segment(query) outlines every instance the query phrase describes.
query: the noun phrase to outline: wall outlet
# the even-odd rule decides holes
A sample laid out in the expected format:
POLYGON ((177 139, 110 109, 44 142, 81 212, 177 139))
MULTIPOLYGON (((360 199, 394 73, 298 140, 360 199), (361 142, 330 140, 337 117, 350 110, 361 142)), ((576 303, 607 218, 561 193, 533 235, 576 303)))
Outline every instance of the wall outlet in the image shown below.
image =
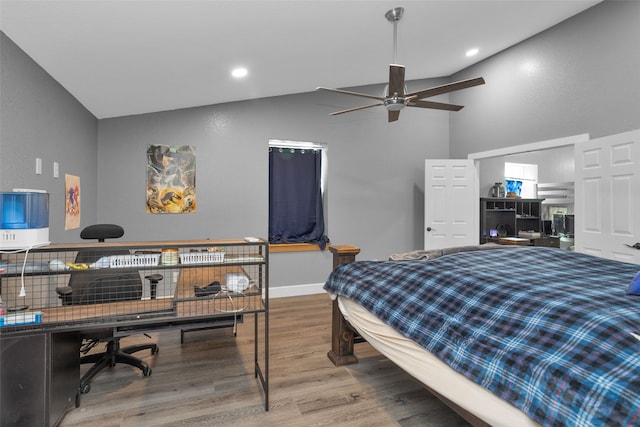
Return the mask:
POLYGON ((53 164, 53 177, 55 178, 59 178, 59 163, 54 161, 53 164))
POLYGON ((36 168, 35 172, 37 175, 41 175, 42 173, 42 159, 40 158, 36 158, 36 164, 35 168, 36 168))

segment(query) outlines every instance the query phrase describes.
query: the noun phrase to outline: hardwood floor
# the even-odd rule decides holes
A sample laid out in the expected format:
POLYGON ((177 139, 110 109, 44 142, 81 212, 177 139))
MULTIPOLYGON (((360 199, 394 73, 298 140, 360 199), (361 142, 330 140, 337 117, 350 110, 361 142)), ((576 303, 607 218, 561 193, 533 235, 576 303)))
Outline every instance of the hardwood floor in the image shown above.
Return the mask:
MULTIPOLYGON (((331 302, 326 294, 272 299, 270 314, 270 410, 265 412, 263 391, 253 372, 253 315, 245 317, 245 323, 239 325, 236 338, 230 329, 196 331, 185 334, 184 344, 180 344, 180 332, 176 330, 152 334, 152 340, 160 346, 160 352, 155 355, 145 352, 136 353, 153 368, 152 376, 144 378, 138 370, 123 364, 101 372, 92 382, 90 392, 81 396, 81 405, 67 412, 60 425, 65 427, 146 426, 355 426, 468 426, 465 421, 433 397, 416 381, 374 350, 366 343, 356 344, 356 351, 361 363, 344 367, 334 367, 325 354, 330 348, 330 324, 331 302)), ((132 336, 122 340, 122 346, 149 340, 143 336, 132 336)), ((89 367, 83 364, 83 372, 89 367)))

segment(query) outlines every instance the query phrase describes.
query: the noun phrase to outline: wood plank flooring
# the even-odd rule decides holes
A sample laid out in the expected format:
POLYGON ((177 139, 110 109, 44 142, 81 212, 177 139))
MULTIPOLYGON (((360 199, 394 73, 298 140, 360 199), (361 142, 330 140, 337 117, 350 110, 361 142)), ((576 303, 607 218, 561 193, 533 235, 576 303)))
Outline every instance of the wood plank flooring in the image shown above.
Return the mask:
MULTIPOLYGON (((270 317, 270 410, 265 412, 263 391, 253 371, 253 315, 246 317, 244 323, 238 325, 237 337, 228 329, 196 331, 185 334, 184 344, 180 344, 180 330, 152 333, 152 341, 159 345, 160 351, 155 355, 145 352, 136 353, 153 368, 152 376, 144 378, 139 370, 120 364, 102 372, 92 382, 90 392, 81 396, 80 408, 71 409, 59 424, 64 427, 149 426, 355 426, 469 426, 466 422, 436 399, 416 381, 365 343, 355 345, 360 364, 335 368, 325 354, 330 348, 331 303, 327 294, 272 299, 270 317)), ((149 341, 145 336, 131 336, 122 340, 122 346, 149 341)), ((89 365, 82 365, 83 373, 89 365)))

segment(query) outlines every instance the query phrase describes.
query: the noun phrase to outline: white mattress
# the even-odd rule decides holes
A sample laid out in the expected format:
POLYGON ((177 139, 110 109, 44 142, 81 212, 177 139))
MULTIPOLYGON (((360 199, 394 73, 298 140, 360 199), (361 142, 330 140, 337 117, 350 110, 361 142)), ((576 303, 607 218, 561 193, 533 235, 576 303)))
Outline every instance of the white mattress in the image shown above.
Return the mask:
POLYGON ((349 322, 373 347, 392 361, 401 368, 424 384, 471 413, 493 426, 515 427, 520 426, 535 426, 539 425, 520 410, 453 370, 425 349, 397 332, 361 306, 347 298, 339 297, 338 301, 340 309, 344 316, 349 322))

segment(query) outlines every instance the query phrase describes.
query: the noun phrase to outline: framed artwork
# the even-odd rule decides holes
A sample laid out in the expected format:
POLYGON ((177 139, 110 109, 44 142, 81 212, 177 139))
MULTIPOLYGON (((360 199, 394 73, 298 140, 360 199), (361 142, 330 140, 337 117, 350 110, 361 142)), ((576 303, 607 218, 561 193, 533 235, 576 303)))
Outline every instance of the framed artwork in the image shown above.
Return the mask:
POLYGON ((75 229, 80 227, 80 215, 81 211, 80 198, 80 178, 76 176, 65 174, 65 230, 75 229))
POLYGON ((506 187, 506 194, 510 193, 514 194, 519 197, 521 196, 522 192, 522 187, 523 183, 521 180, 509 179, 505 179, 506 187))
POLYGON ((195 147, 186 145, 180 146, 156 145, 149 145, 147 149, 146 186, 146 212, 151 213, 171 213, 175 214, 196 212, 196 160, 195 147))

